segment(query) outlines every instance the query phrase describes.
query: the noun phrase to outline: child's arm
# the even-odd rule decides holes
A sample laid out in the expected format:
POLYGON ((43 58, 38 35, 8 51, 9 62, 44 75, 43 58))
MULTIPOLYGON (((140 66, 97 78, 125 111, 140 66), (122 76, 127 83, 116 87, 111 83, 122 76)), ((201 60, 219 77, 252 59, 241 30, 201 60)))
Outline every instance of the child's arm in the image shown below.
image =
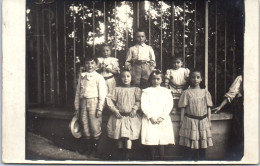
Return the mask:
POLYGON ((212 108, 208 107, 208 115, 209 125, 211 129, 211 109, 212 108))
POLYGON ((144 114, 147 118, 148 119, 150 120, 152 124, 156 124, 157 122, 155 118, 153 116, 151 112, 150 104, 149 100, 149 96, 150 97, 148 93, 144 90, 141 97, 141 108, 144 114))
POLYGON ((131 65, 132 57, 131 48, 129 48, 129 49, 126 56, 125 67, 126 68, 130 70, 131 70, 131 65))
POLYGON ((98 99, 99 98, 96 116, 97 116, 97 118, 101 116, 102 114, 103 109, 107 93, 107 86, 105 81, 103 77, 100 74, 98 85, 98 91, 99 95, 98 99))
POLYGON ((116 99, 117 94, 116 96, 116 90, 114 89, 112 93, 113 94, 108 95, 106 99, 107 105, 109 109, 116 117, 120 119, 121 117, 122 119, 122 117, 119 111, 116 107, 113 100, 117 100, 116 99))
POLYGON ((130 118, 131 116, 132 118, 136 116, 137 111, 140 109, 141 105, 141 89, 140 88, 136 88, 135 92, 134 96, 135 94, 135 103, 130 114, 130 118))
POLYGON ((75 110, 75 114, 78 114, 79 112, 79 106, 80 102, 79 104, 80 98, 80 88, 81 76, 81 72, 80 72, 78 80, 78 84, 77 84, 75 97, 74 104, 75 110))
POLYGON ((151 66, 155 68, 156 67, 156 63, 154 51, 150 45, 149 54, 149 55, 151 66))
POLYGON ((180 126, 181 126, 183 121, 185 112, 185 108, 181 108, 181 112, 180 121, 180 126))

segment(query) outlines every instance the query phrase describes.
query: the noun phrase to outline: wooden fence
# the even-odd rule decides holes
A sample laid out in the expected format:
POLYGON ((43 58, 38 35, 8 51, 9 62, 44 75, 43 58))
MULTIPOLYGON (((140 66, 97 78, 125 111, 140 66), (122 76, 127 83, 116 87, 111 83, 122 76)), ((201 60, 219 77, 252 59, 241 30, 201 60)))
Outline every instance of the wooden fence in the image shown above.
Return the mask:
POLYGON ((137 28, 141 28, 146 30, 147 38, 147 43, 153 47, 156 57, 157 67, 164 71, 172 66, 169 60, 173 56, 182 56, 185 62, 185 66, 191 69, 195 67, 201 68, 205 73, 204 82, 211 93, 215 104, 220 101, 235 77, 237 69, 243 65, 243 42, 244 20, 244 5, 243 0, 185 0, 163 1, 89 1, 77 0, 71 1, 55 0, 27 0, 27 36, 26 40, 27 76, 27 104, 62 105, 73 105, 77 72, 81 64, 85 57, 91 55, 100 56, 100 46, 105 42, 113 45, 113 56, 118 58, 121 64, 123 64, 127 50, 130 46, 134 45, 134 34, 137 28))

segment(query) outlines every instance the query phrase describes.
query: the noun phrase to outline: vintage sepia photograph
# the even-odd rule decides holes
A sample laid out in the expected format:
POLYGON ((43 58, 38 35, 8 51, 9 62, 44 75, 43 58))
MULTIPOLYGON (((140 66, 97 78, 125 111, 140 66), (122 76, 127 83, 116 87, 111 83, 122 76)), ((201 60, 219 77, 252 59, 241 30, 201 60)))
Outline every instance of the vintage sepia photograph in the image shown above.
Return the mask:
POLYGON ((25 128, 25 160, 66 161, 130 161, 172 161, 241 161, 244 156, 244 90, 243 86, 244 74, 244 44, 245 22, 245 4, 243 0, 176 0, 150 1, 52 0, 26 0, 26 35, 25 39, 26 53, 26 72, 25 103, 26 107, 25 128))

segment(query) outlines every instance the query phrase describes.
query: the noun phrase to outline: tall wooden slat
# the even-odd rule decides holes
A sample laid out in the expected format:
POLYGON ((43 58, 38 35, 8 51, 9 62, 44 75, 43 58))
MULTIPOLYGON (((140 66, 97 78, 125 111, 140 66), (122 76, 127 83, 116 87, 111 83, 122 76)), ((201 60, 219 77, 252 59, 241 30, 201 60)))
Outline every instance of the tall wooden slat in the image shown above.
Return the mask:
POLYGON ((49 64, 50 72, 49 70, 50 80, 50 90, 49 88, 50 96, 50 103, 53 104, 54 102, 54 77, 53 64, 52 49, 52 34, 51 19, 51 14, 50 5, 49 3, 48 10, 48 22, 49 38, 49 64))
POLYGON ((172 37, 172 46, 171 44, 172 50, 172 56, 174 56, 174 40, 175 42, 174 37, 175 31, 174 27, 175 15, 175 10, 174 1, 172 1, 171 6, 171 10, 172 8, 171 13, 171 17, 172 15, 171 19, 172 27, 171 25, 172 31, 172 35, 171 33, 172 37))
POLYGON ((76 22, 75 17, 75 12, 74 5, 75 5, 73 1, 73 30, 74 34, 73 43, 73 79, 74 91, 75 93, 76 85, 76 35, 75 20, 76 22))
POLYGON ((57 102, 60 103, 60 86, 59 71, 59 51, 58 47, 59 43, 58 32, 58 8, 57 4, 58 5, 56 1, 56 19, 55 17, 56 25, 55 23, 56 29, 55 28, 56 32, 56 71, 57 77, 56 75, 57 86, 56 84, 57 88, 56 90, 57 98, 57 102))
POLYGON ((194 63, 194 68, 196 68, 196 51, 197 41, 196 43, 197 37, 197 0, 195 0, 194 3, 194 47, 193 52, 194 56, 194 60, 193 65, 194 63))
POLYGON ((117 28, 117 24, 116 19, 117 21, 116 17, 117 13, 116 6, 117 4, 115 0, 114 4, 115 12, 115 35, 114 33, 115 37, 114 36, 115 40, 114 42, 115 48, 115 52, 114 50, 115 54, 115 57, 117 57, 117 33, 116 35, 117 28))
POLYGON ((236 40, 235 31, 233 31, 233 45, 232 43, 233 47, 232 45, 233 49, 232 47, 233 52, 231 53, 233 53, 232 58, 232 68, 233 72, 232 70, 233 75, 231 76, 233 76, 233 80, 234 80, 236 75, 235 72, 235 67, 236 53, 236 40))
POLYGON ((227 1, 224 2, 225 7, 224 16, 225 22, 224 37, 224 62, 225 60, 224 67, 224 92, 226 92, 227 80, 227 1))
POLYGON ((214 91, 214 95, 215 103, 217 103, 217 79, 218 81, 217 72, 218 68, 217 63, 218 59, 218 55, 217 51, 218 47, 217 41, 218 43, 217 37, 218 39, 218 27, 217 29, 218 25, 217 27, 218 23, 218 14, 217 1, 214 3, 216 3, 215 6, 215 51, 214 49, 215 54, 214 67, 215 65, 214 74, 215 75, 214 79, 215 77, 214 82, 215 82, 214 85, 215 90, 214 91))
POLYGON ((149 42, 148 42, 150 46, 151 44, 151 1, 147 2, 149 3, 149 7, 148 14, 149 14, 148 18, 149 16, 148 20, 148 24, 149 28, 148 26, 149 29, 148 34, 149 42))
POLYGON ((64 1, 63 11, 64 13, 63 22, 64 20, 64 54, 65 54, 64 58, 64 62, 65 80, 64 79, 65 83, 65 102, 67 105, 68 101, 68 88, 67 73, 67 46, 66 31, 66 1, 64 1))
POLYGON ((140 1, 137 1, 137 30, 140 26, 140 1))
POLYGON ((183 63, 185 67, 186 58, 185 57, 185 23, 186 19, 185 21, 186 17, 185 19, 186 15, 185 10, 185 4, 186 4, 184 0, 183 5, 183 63))
POLYGON ((104 18, 104 28, 105 26, 104 31, 105 42, 106 44, 108 40, 107 37, 108 39, 107 34, 107 20, 106 7, 106 3, 104 0, 103 4, 103 8, 104 18))
POLYGON ((36 54, 37 58, 37 103, 41 103, 42 101, 42 97, 41 80, 41 64, 40 47, 40 36, 41 38, 42 34, 40 34, 40 29, 39 14, 40 10, 38 4, 36 7, 36 24, 37 40, 37 56, 36 54))
POLYGON ((46 75, 45 66, 46 68, 45 63, 46 63, 45 60, 45 51, 44 47, 45 48, 44 44, 45 40, 45 30, 44 25, 45 27, 44 22, 45 24, 44 17, 44 12, 43 7, 41 7, 41 11, 42 17, 41 15, 42 19, 42 31, 43 35, 42 40, 42 51, 43 67, 43 90, 44 102, 43 102, 45 105, 46 101, 46 77, 45 73, 46 75))
POLYGON ((162 5, 163 1, 159 1, 161 2, 161 12, 160 15, 161 13, 160 27, 161 25, 160 30, 160 69, 162 72, 162 58, 163 60, 162 53, 163 49, 162 45, 163 41, 162 35, 163 23, 163 18, 162 5))
POLYGON ((83 43, 82 41, 83 49, 83 60, 85 60, 86 56, 85 49, 86 45, 86 41, 85 34, 86 34, 85 29, 85 18, 84 20, 85 16, 85 10, 84 6, 85 4, 83 0, 82 5, 83 5, 82 12, 83 18, 82 16, 83 20, 82 23, 83 21, 82 25, 83 33, 82 32, 83 38, 83 43))
POLYGON ((92 1, 92 6, 93 10, 92 14, 93 22, 92 21, 93 27, 93 31, 92 29, 93 35, 93 55, 96 56, 95 51, 95 3, 96 2, 92 1))
POLYGON ((128 7, 127 9, 128 5, 128 3, 129 2, 125 1, 126 13, 126 25, 125 29, 126 33, 125 31, 126 35, 126 39, 125 50, 129 49, 128 48, 128 7))
POLYGON ((205 83, 207 89, 208 87, 208 16, 209 18, 208 13, 208 0, 206 0, 205 3, 205 83))

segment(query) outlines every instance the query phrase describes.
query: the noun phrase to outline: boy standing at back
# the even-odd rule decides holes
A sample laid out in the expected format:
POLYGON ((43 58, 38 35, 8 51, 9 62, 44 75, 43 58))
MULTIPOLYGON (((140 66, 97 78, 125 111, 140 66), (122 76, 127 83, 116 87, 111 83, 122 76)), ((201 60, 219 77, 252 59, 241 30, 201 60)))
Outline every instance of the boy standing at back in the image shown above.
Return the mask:
POLYGON ((151 73, 155 67, 156 66, 155 55, 153 50, 151 46, 145 44, 146 39, 146 35, 144 30, 138 30, 136 34, 136 38, 137 44, 134 46, 130 47, 126 57, 125 67, 129 70, 130 70, 133 78, 133 85, 139 87, 143 89, 147 87, 148 87, 148 79, 151 73))
POLYGON ((80 149, 80 153, 85 153, 86 151, 88 155, 95 151, 96 154, 99 139, 101 134, 102 114, 103 109, 107 92, 107 88, 106 83, 102 75, 98 74, 95 70, 96 70, 97 60, 93 57, 88 57, 85 62, 86 73, 85 71, 79 75, 78 83, 76 91, 75 100, 74 105, 75 103, 75 114, 78 115, 81 124, 83 136, 83 141, 82 149, 80 149))

